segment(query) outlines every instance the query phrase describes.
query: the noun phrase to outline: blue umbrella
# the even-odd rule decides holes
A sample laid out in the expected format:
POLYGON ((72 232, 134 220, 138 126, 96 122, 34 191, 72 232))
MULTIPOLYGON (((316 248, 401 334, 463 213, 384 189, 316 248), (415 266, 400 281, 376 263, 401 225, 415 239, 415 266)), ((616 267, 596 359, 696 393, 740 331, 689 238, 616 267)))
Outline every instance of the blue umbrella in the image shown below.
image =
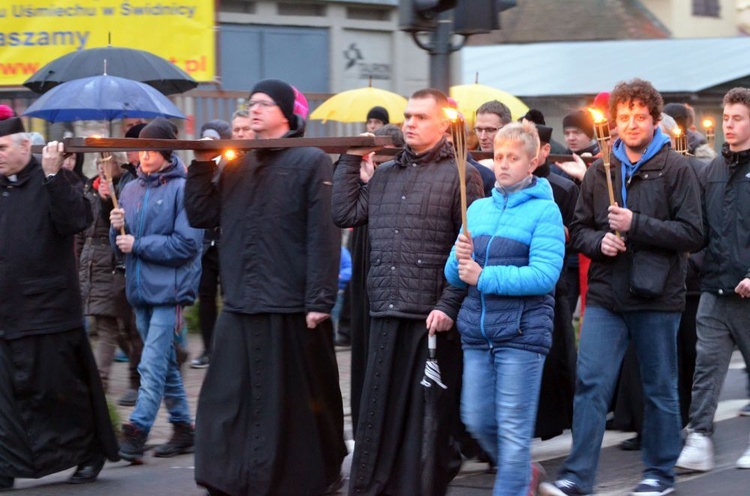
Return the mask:
POLYGON ((58 85, 43 95, 26 110, 24 116, 41 118, 50 122, 58 122, 84 120, 103 120, 110 121, 121 118, 140 118, 171 117, 185 119, 184 114, 164 95, 149 85, 132 80, 104 74, 102 75, 72 80, 58 85))

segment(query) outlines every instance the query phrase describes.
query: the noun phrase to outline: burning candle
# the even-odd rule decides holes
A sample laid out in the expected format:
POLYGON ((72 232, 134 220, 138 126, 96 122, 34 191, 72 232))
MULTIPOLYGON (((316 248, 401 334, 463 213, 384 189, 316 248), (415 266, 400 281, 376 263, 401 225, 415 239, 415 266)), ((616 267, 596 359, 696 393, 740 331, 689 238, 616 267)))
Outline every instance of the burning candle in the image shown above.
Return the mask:
POLYGON ((467 207, 466 174, 467 151, 466 146, 466 141, 465 122, 461 114, 455 109, 451 107, 447 107, 443 109, 444 113, 451 123, 450 129, 453 149, 458 170, 459 176, 459 188, 461 203, 462 222, 463 226, 462 233, 468 236, 467 219, 467 207))
POLYGON ((688 151, 687 138, 686 133, 683 133, 681 127, 676 127, 673 132, 673 136, 675 145, 675 151, 683 155, 687 155, 688 151))
MULTIPOLYGON (((610 156, 610 144, 611 136, 608 121, 602 112, 594 108, 587 108, 591 114, 594 121, 594 129, 599 146, 604 166, 610 205, 616 205, 614 193, 613 183, 611 175, 610 156)), ((620 233, 615 231, 616 236, 620 238, 620 233)))
POLYGON ((715 128, 714 121, 710 118, 705 118, 702 122, 703 126, 705 130, 705 135, 709 146, 713 149, 715 142, 715 128))

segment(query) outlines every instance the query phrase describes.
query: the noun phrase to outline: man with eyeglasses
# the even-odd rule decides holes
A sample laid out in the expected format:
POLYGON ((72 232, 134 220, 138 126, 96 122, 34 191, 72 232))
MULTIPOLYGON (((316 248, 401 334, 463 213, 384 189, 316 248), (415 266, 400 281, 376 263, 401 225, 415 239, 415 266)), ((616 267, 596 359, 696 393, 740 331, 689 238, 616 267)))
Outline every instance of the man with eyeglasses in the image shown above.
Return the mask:
MULTIPOLYGON (((198 402, 195 466, 196 481, 213 495, 331 494, 341 486, 340 466, 347 452, 343 436, 343 411, 330 315, 337 297, 340 250, 340 231, 333 225, 331 213, 332 162, 321 149, 306 147, 253 150, 223 169, 218 184, 213 181, 216 164, 210 160, 212 153, 197 153, 189 170, 186 191, 187 216, 193 226, 206 229, 221 226, 220 268, 224 294, 223 307, 214 329, 212 358, 198 402)), ((294 113, 295 90, 284 81, 268 79, 257 82, 247 103, 251 127, 257 139, 292 138, 301 136, 305 121, 294 113)))
POLYGON ((484 152, 493 152, 494 146, 494 138, 498 130, 508 124, 512 119, 510 110, 506 105, 494 99, 483 104, 477 109, 474 130, 478 138, 480 150, 484 152))

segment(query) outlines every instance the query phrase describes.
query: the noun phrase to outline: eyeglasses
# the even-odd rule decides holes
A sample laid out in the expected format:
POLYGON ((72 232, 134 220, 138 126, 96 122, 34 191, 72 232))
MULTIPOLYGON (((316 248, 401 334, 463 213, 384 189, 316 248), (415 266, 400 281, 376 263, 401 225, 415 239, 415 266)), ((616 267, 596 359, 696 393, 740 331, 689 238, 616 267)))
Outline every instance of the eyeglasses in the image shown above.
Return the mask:
POLYGON ((479 136, 483 133, 492 134, 496 133, 499 129, 500 128, 494 127, 488 127, 484 128, 480 127, 475 127, 474 129, 475 133, 479 136))
POLYGON ((268 108, 273 107, 278 105, 275 102, 267 100, 260 100, 256 101, 252 100, 246 103, 246 108, 249 110, 256 106, 256 105, 262 108, 268 108))

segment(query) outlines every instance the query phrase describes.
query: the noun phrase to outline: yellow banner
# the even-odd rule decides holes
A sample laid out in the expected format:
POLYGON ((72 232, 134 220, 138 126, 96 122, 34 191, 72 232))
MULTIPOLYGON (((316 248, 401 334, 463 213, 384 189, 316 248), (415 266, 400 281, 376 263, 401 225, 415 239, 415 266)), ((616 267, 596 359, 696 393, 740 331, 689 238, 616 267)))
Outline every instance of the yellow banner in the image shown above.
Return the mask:
POLYGON ((0 86, 19 86, 29 77, 48 62, 73 51, 107 46, 110 38, 112 46, 134 48, 148 51, 172 61, 200 82, 209 82, 215 79, 215 0, 3 0, 0 6, 0 86))

